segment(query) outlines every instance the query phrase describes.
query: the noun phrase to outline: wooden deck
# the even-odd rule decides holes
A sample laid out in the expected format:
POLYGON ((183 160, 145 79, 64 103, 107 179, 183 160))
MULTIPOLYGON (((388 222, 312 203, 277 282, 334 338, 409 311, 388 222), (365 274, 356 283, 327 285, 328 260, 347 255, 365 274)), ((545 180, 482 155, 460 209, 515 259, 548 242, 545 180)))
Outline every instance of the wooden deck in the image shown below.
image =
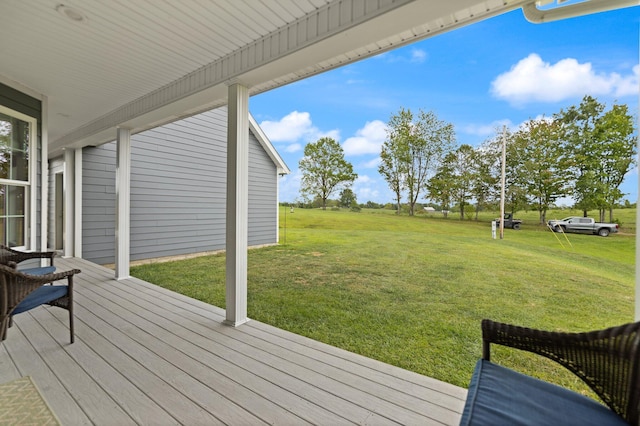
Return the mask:
POLYGON ((63 425, 126 425, 130 424, 241 425, 273 424, 277 425, 406 424, 458 424, 466 395, 464 389, 373 360, 254 321, 236 328, 223 325, 224 310, 135 279, 114 281, 112 271, 80 259, 56 259, 59 270, 79 268, 82 272, 75 281, 75 305, 76 343, 69 344, 67 312, 58 308, 41 307, 17 316, 6 340, 0 346, 0 383, 30 375, 63 425))

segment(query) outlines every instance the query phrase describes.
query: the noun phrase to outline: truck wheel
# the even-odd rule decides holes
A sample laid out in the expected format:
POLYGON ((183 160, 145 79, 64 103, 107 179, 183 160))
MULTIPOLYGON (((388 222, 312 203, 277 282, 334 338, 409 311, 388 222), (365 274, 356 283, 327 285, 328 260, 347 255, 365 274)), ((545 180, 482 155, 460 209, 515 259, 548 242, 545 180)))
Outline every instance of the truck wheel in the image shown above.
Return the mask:
POLYGON ((610 230, 607 228, 600 228, 598 231, 598 235, 602 237, 606 237, 610 234, 610 230))
POLYGON ((520 230, 520 224, 516 223, 517 224, 513 224, 512 228, 515 230, 520 230))

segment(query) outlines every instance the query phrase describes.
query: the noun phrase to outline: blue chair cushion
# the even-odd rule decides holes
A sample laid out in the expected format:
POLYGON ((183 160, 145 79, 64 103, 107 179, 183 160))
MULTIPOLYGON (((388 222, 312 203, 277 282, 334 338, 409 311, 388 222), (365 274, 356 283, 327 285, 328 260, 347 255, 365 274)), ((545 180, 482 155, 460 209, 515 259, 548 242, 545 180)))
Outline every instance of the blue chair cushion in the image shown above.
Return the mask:
POLYGON ((29 310, 41 305, 57 299, 64 296, 68 293, 68 286, 64 285, 43 285, 28 295, 22 302, 17 305, 12 314, 18 314, 29 310))
POLYGON ((47 266, 45 267, 39 267, 22 269, 18 269, 18 271, 25 274, 34 275, 45 275, 56 272, 56 267, 54 266, 47 266))
POLYGON ((548 383, 481 359, 477 364, 472 377, 460 425, 512 425, 581 425, 629 425, 626 421, 607 407, 592 399, 556 385, 548 383))

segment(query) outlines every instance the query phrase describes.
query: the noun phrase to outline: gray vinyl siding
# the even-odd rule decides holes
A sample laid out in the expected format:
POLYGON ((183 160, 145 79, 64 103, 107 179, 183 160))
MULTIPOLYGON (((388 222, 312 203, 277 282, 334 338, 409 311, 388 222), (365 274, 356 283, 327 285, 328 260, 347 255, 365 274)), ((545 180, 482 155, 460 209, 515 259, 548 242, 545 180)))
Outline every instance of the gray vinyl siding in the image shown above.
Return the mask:
MULTIPOLYGON (((220 108, 132 136, 130 260, 139 260, 225 249, 226 181, 226 108, 220 108)), ((115 256, 115 178, 116 144, 113 142, 96 148, 85 148, 83 152, 83 257, 99 264, 113 263, 115 256)), ((249 246, 277 243, 277 178, 276 167, 254 135, 250 134, 249 211, 249 246)))
MULTIPOLYGON (((31 182, 31 190, 37 192, 36 219, 36 250, 40 250, 42 228, 40 223, 41 219, 42 194, 41 190, 42 184, 42 175, 41 170, 42 152, 41 148, 42 142, 42 105, 41 101, 15 89, 0 83, 0 104, 13 110, 37 119, 37 160, 35 166, 37 169, 37 175, 36 182, 31 182)), ((28 230, 25 236, 25 241, 29 240, 28 230)))

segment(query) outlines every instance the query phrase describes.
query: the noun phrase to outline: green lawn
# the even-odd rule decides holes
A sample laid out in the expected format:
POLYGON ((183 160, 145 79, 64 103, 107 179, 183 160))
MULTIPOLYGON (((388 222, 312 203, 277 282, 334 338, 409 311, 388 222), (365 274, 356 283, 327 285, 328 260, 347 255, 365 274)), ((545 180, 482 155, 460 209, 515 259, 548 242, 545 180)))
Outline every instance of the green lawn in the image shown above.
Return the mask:
MULTIPOLYGON (((492 239, 489 221, 496 213, 485 213, 481 222, 442 219, 433 215, 399 216, 383 211, 328 211, 296 209, 294 214, 281 208, 281 245, 249 251, 248 301, 249 317, 323 342, 461 386, 467 387, 475 362, 481 355, 480 319, 487 318, 533 327, 570 331, 587 331, 632 321, 634 304, 635 238, 635 210, 620 211, 625 232, 606 238, 587 235, 566 235, 569 241, 537 224, 537 213, 521 215, 525 222, 521 231, 505 230, 505 240, 492 239)), ((132 268, 135 276, 224 308, 224 254, 132 268)), ((547 361, 506 349, 495 351, 494 361, 578 390, 584 390, 570 374, 561 373, 547 361)), ((575 213, 563 211, 548 217, 564 217, 575 213)))

